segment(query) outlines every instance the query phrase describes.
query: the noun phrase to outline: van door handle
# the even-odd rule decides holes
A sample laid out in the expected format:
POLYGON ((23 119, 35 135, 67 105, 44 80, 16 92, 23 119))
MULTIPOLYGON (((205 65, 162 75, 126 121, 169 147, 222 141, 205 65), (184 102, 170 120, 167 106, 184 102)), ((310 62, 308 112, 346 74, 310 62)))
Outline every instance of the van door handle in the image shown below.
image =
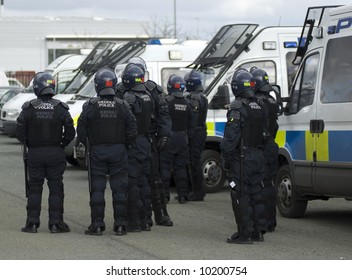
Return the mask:
POLYGON ((324 129, 324 121, 322 120, 310 120, 310 132, 313 133, 323 133, 324 129))

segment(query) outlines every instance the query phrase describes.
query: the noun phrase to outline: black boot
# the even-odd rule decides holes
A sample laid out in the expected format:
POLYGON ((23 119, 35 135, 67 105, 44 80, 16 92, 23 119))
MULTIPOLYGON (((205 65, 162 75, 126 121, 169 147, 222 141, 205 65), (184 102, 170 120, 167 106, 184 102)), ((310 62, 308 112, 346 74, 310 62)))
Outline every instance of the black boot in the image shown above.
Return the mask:
POLYGON ((253 242, 249 236, 248 237, 240 234, 241 233, 235 232, 233 235, 227 238, 227 243, 236 244, 253 244, 253 242))
POLYGON ((116 226, 114 231, 115 231, 117 236, 122 236, 127 234, 127 232, 125 226, 121 225, 120 226, 116 226))
POLYGON ((70 232, 70 228, 69 227, 66 223, 62 222, 59 222, 61 223, 50 225, 49 228, 50 232, 53 233, 63 233, 70 232))
POLYGON ((102 227, 90 225, 88 228, 89 229, 85 231, 85 234, 88 235, 101 236, 103 231, 102 227))
POLYGON ((21 229, 22 232, 33 233, 37 233, 38 226, 37 224, 33 224, 29 223, 30 224, 27 224, 23 227, 21 229))

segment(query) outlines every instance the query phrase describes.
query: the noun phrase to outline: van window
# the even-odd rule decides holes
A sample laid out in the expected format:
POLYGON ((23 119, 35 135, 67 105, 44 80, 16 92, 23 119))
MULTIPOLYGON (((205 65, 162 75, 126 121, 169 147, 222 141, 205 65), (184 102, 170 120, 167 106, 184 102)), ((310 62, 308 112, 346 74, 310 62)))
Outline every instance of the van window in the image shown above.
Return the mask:
POLYGON ((313 102, 316 89, 317 74, 318 70, 319 58, 319 54, 317 53, 310 56, 305 60, 300 72, 296 80, 296 85, 295 83, 294 88, 291 92, 290 107, 290 113, 296 113, 305 107, 312 104, 313 102))
POLYGON ((327 46, 324 64, 321 91, 321 103, 329 103, 352 102, 352 54, 350 48, 346 47, 352 45, 352 36, 339 38, 329 40, 327 46))
POLYGON ((274 62, 272 61, 252 61, 254 62, 245 63, 240 66, 242 68, 244 68, 248 70, 249 71, 251 67, 255 66, 256 67, 265 71, 266 71, 269 77, 269 80, 271 84, 275 84, 277 83, 276 74, 276 66, 274 62))
POLYGON ((288 91, 289 93, 293 84, 294 79, 298 69, 298 65, 294 65, 293 63, 294 57, 295 59, 296 52, 288 52, 286 55, 286 64, 288 83, 288 91))

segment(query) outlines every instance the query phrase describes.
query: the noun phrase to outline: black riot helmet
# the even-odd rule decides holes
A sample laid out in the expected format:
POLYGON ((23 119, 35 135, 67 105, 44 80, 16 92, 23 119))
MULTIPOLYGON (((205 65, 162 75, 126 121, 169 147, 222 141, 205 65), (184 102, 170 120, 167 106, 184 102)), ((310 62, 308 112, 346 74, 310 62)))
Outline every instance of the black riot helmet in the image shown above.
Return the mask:
POLYGON ((167 84, 167 88, 168 94, 170 94, 174 95, 178 97, 183 97, 183 93, 185 89, 185 82, 183 78, 175 74, 171 75, 170 76, 167 84))
POLYGON ((142 68, 137 65, 133 63, 128 63, 130 64, 127 64, 122 74, 122 82, 124 86, 128 89, 129 89, 138 84, 143 84, 144 82, 144 72, 142 68))
POLYGON ((54 95, 55 93, 55 81, 54 77, 50 74, 45 72, 38 72, 35 76, 33 80, 33 86, 34 92, 36 96, 50 95, 54 95))
POLYGON ((95 89, 98 95, 101 96, 115 95, 115 91, 117 82, 117 78, 115 72, 108 68, 100 68, 96 73, 94 77, 94 79, 95 89))
POLYGON ((255 83, 252 74, 245 70, 241 69, 235 71, 232 78, 231 85, 232 91, 235 97, 242 95, 246 92, 252 92, 253 94, 255 83))
POLYGON ((271 88, 269 82, 269 78, 267 72, 263 70, 258 68, 252 69, 253 68, 252 66, 250 73, 252 74, 255 82, 255 91, 260 90, 258 89, 266 89, 270 90, 271 88), (265 87, 263 88, 263 86, 265 86, 265 87), (265 85, 267 85, 266 87, 265 85))
POLYGON ((189 91, 202 91, 204 90, 203 85, 203 78, 201 74, 197 71, 196 70, 192 70, 192 71, 186 74, 184 78, 186 85, 186 89, 189 91))

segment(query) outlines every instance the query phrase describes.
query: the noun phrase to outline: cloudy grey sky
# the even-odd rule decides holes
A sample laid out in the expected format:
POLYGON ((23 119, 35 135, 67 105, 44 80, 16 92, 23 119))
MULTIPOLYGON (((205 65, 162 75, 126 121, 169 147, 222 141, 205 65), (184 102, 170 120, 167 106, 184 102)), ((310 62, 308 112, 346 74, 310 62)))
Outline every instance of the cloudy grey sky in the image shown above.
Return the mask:
POLYGON ((70 16, 99 17, 147 21, 152 23, 158 22, 159 25, 166 24, 173 26, 174 22, 174 3, 176 3, 176 17, 177 35, 185 37, 186 36, 198 39, 207 39, 213 36, 218 29, 225 24, 236 23, 258 23, 262 25, 302 25, 307 7, 312 6, 319 6, 335 4, 351 4, 351 1, 338 0, 334 3, 330 0, 134 0, 130 1, 126 0, 61 0, 57 1, 37 0, 4 0, 4 5, 2 9, 2 16, 31 16, 35 15, 50 16, 70 16))

